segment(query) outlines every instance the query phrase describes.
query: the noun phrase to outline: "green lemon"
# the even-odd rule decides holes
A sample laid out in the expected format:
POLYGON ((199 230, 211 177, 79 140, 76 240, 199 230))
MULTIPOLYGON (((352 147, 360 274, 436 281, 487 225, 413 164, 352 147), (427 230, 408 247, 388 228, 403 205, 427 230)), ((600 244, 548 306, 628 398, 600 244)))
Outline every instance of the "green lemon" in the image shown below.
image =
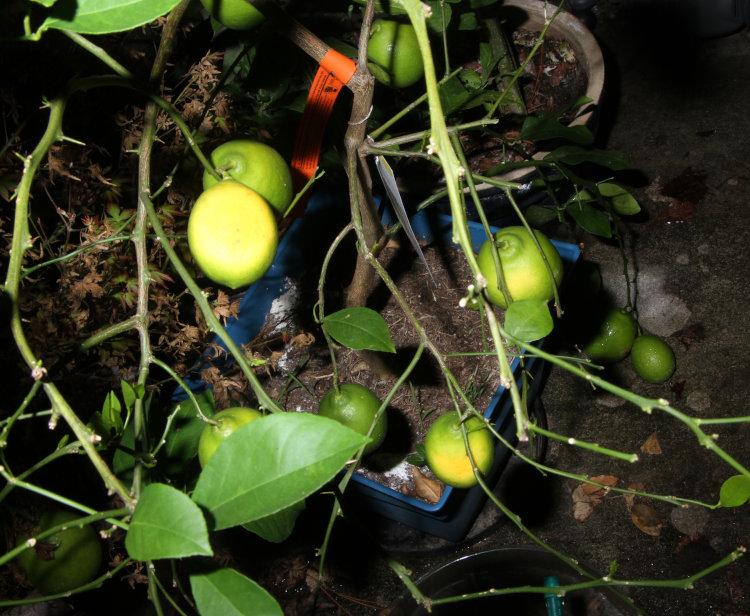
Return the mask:
POLYGON ((200 435, 198 446, 199 461, 202 467, 206 465, 221 443, 239 427, 264 416, 258 410, 241 407, 232 407, 216 413, 212 418, 217 423, 207 423, 200 435))
POLYGON ((492 254, 493 244, 498 253, 505 283, 513 300, 537 300, 548 301, 554 297, 555 286, 562 280, 563 268, 562 259, 554 246, 542 232, 534 229, 534 234, 551 269, 553 276, 551 278, 544 260, 528 230, 521 226, 511 226, 496 232, 492 241, 487 240, 481 247, 477 259, 480 270, 487 281, 487 296, 491 302, 502 308, 507 308, 507 303, 497 280, 497 272, 492 254))
POLYGON ((384 411, 375 423, 376 413, 382 403, 377 396, 367 388, 359 384, 347 383, 340 386, 337 392, 335 388, 328 391, 322 399, 318 409, 318 414, 335 420, 355 431, 366 436, 369 432, 371 440, 364 448, 364 454, 370 454, 381 445, 385 438, 387 430, 387 416, 384 411))
MULTIPOLYGON (((94 579, 99 571, 102 560, 102 550, 98 534, 93 527, 86 525, 81 527, 71 526, 52 534, 19 554, 17 560, 35 588, 46 594, 54 594, 66 592, 86 584, 94 579)), ((83 515, 66 510, 44 512, 33 532, 36 534, 53 527, 79 518, 83 515)), ((18 546, 27 540, 23 537, 18 540, 18 546)))
POLYGON ((676 364, 674 353, 668 344, 658 337, 651 335, 641 335, 636 338, 631 349, 631 357, 636 373, 645 380, 652 383, 662 383, 671 377, 675 370, 676 364))
MULTIPOLYGON (((291 172, 289 166, 282 156, 274 148, 261 142, 249 140, 233 140, 218 146, 210 155, 210 160, 213 166, 222 173, 252 189, 264 198, 279 215, 283 215, 293 201, 293 189, 291 172)), ((203 188, 206 189, 216 184, 219 180, 206 171, 203 175, 203 188)))
POLYGON ((638 332, 637 322, 631 313, 623 309, 615 308, 609 308, 605 310, 592 313, 587 326, 587 334, 584 334, 582 348, 592 361, 602 364, 610 364, 624 359, 630 351, 638 332))
MULTIPOLYGON (((448 485, 460 488, 470 487, 478 483, 472 467, 471 460, 467 453, 459 415, 455 410, 442 414, 429 428, 424 444, 427 463, 436 477, 448 485)), ((480 473, 487 474, 491 468, 494 460, 494 444, 492 435, 485 422, 475 416, 471 416, 465 423, 470 451, 473 459, 480 473)))
POLYGON ((198 197, 189 215, 187 233, 189 249, 199 268, 213 281, 234 289, 251 284, 262 277, 272 264, 275 257, 278 244, 278 231, 274 211, 257 192, 234 180, 224 180, 207 189, 198 197))
POLYGON ((263 21, 265 16, 252 5, 244 0, 200 0, 203 5, 212 17, 228 28, 236 30, 249 30, 253 28, 263 21))
POLYGON ((379 19, 373 22, 368 47, 369 68, 373 75, 379 82, 399 88, 403 88, 413 85, 424 76, 424 68, 416 34, 411 24, 385 19, 379 19))

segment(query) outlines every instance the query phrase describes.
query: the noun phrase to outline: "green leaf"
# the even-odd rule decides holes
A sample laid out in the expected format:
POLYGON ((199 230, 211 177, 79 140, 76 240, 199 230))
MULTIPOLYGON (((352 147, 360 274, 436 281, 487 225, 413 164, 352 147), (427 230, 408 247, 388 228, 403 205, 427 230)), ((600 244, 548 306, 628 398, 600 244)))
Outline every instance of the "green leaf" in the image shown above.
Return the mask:
POLYGON ((48 8, 54 5, 58 0, 30 0, 32 1, 48 8))
POLYGON ((323 324, 327 331, 337 342, 354 350, 370 350, 390 352, 395 353, 395 347, 384 319, 378 313, 371 309, 363 307, 354 307, 344 309, 324 317, 323 324))
POLYGON ((368 439, 334 420, 307 413, 280 412, 254 421, 242 426, 230 435, 216 451, 200 474, 193 496, 193 500, 210 512, 212 527, 217 530, 247 523, 268 516, 305 499, 334 477, 368 439))
POLYGON ((744 505, 750 498, 750 478, 744 475, 736 475, 725 480, 721 487, 720 492, 719 504, 724 507, 738 507, 744 505))
POLYGON ((582 202, 577 202, 568 206, 566 210, 575 221, 583 228, 593 234, 601 237, 608 238, 612 236, 610 221, 608 217, 602 212, 588 203, 582 202))
POLYGON ((138 397, 136 390, 126 381, 122 380, 121 383, 121 389, 126 408, 129 412, 133 409, 135 402, 138 397))
POLYGON ((305 508, 305 502, 301 501, 276 513, 243 525, 244 528, 256 534, 267 541, 275 543, 280 543, 287 539, 291 534, 293 530, 297 519, 299 515, 305 508))
POLYGON ((545 225, 545 224, 557 219, 557 212, 555 208, 549 206, 531 205, 526 210, 525 215, 527 222, 533 227, 540 227, 545 225))
POLYGON ((277 601, 264 589, 260 585, 231 568, 220 568, 212 570, 197 572, 190 575, 190 582, 193 596, 201 616, 245 616, 249 614, 256 616, 283 616, 283 612, 277 601))
POLYGON ((513 337, 523 342, 532 342, 548 335, 552 330, 554 325, 547 302, 539 300, 518 300, 511 303, 505 314, 505 329, 513 337))
POLYGON ((87 34, 102 34, 126 31, 150 22, 167 13, 177 5, 180 0, 59 0, 54 6, 50 15, 42 24, 40 31, 52 28, 87 34))
POLYGON ((564 163, 570 165, 577 165, 586 162, 594 163, 613 170, 623 170, 629 168, 630 164, 628 157, 623 153, 615 151, 586 148, 571 145, 559 146, 544 157, 545 161, 564 163))
POLYGON ((126 427, 119 441, 120 446, 116 448, 113 456, 112 469, 115 474, 122 480, 126 482, 131 482, 135 465, 135 459, 132 453, 135 447, 135 438, 133 422, 130 422, 126 427))
POLYGON ((179 558, 197 555, 212 556, 213 552, 210 545, 206 523, 200 509, 185 493, 165 484, 156 483, 146 486, 142 492, 133 515, 125 540, 126 549, 131 557, 137 560, 153 560, 165 558, 179 558))
POLYGON ((628 192, 624 188, 612 183, 601 183, 596 186, 602 195, 610 200, 615 211, 621 215, 634 215, 641 211, 641 209, 636 199, 628 192))
POLYGON ((552 114, 545 112, 535 112, 534 114, 527 116, 522 126, 519 139, 524 140, 539 141, 563 139, 579 145, 591 145, 593 142, 593 136, 591 132, 587 127, 579 125, 573 126, 566 126, 560 123, 552 114))

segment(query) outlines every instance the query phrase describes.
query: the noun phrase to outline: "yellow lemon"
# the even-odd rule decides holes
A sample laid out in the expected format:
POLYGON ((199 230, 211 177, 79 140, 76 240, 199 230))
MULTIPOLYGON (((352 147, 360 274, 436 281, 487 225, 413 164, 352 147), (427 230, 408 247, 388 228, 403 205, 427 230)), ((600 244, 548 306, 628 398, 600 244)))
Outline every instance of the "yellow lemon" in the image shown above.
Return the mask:
POLYGON ((269 204, 255 191, 234 180, 224 180, 205 190, 197 199, 188 219, 188 244, 194 259, 205 275, 215 282, 234 289, 251 284, 263 276, 273 262, 278 244, 278 233, 275 214, 269 204))
MULTIPOLYGON (((461 488, 470 487, 478 483, 472 467, 471 461, 467 453, 459 414, 455 411, 449 411, 440 416, 429 429, 424 444, 427 463, 436 477, 448 485, 461 488)), ((494 459, 494 444, 492 435, 484 421, 474 415, 464 422, 467 433, 468 442, 472 457, 480 473, 485 474, 491 469, 494 459)))

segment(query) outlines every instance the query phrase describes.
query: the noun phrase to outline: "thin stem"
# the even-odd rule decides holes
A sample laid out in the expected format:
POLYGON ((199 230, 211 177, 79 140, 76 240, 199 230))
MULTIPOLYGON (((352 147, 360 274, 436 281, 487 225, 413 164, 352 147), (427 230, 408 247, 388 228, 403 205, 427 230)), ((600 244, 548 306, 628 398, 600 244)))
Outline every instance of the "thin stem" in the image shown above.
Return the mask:
POLYGON ((329 247, 324 258, 319 278, 318 287, 318 303, 314 314, 316 322, 320 325, 329 350, 330 357, 333 371, 333 388, 338 394, 339 390, 339 376, 338 365, 336 360, 335 345, 323 323, 325 315, 325 296, 324 289, 329 265, 333 255, 338 247, 345 238, 354 228, 353 224, 349 222, 337 235, 329 247))

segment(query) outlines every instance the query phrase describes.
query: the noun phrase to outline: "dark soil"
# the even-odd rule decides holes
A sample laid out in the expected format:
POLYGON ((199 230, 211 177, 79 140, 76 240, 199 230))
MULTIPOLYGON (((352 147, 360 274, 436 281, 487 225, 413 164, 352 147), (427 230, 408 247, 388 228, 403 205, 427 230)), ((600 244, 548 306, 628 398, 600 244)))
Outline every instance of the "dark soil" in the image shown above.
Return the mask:
MULTIPOLYGON (((447 367, 480 412, 485 411, 499 384, 496 356, 462 356, 457 354, 482 349, 484 334, 479 311, 457 308, 471 279, 471 271, 458 248, 432 245, 424 246, 423 250, 433 278, 408 247, 401 247, 393 242, 382 252, 381 261, 386 264, 430 339, 442 354, 454 354, 446 359, 447 367)), ((311 333, 298 324, 289 326, 287 309, 309 309, 315 300, 292 292, 296 300, 284 309, 281 304, 269 314, 261 334, 250 345, 255 353, 269 357, 273 366, 262 378, 265 389, 289 411, 316 412, 320 398, 332 387, 333 377, 329 352, 321 333, 311 333), (278 325, 286 322, 286 333, 279 338, 278 325)), ((389 427, 385 443, 365 460, 359 472, 395 490, 414 496, 413 466, 404 459, 415 452, 415 445, 422 442, 429 426, 441 413, 453 408, 453 402, 437 362, 426 349, 410 378, 397 390, 387 410, 389 427)), ((393 355, 386 353, 363 353, 339 347, 336 354, 341 381, 358 383, 371 389, 381 400, 385 398, 420 346, 418 334, 393 296, 377 289, 369 304, 386 319, 397 352, 393 355)), ((419 470, 433 479, 426 466, 419 470)))

